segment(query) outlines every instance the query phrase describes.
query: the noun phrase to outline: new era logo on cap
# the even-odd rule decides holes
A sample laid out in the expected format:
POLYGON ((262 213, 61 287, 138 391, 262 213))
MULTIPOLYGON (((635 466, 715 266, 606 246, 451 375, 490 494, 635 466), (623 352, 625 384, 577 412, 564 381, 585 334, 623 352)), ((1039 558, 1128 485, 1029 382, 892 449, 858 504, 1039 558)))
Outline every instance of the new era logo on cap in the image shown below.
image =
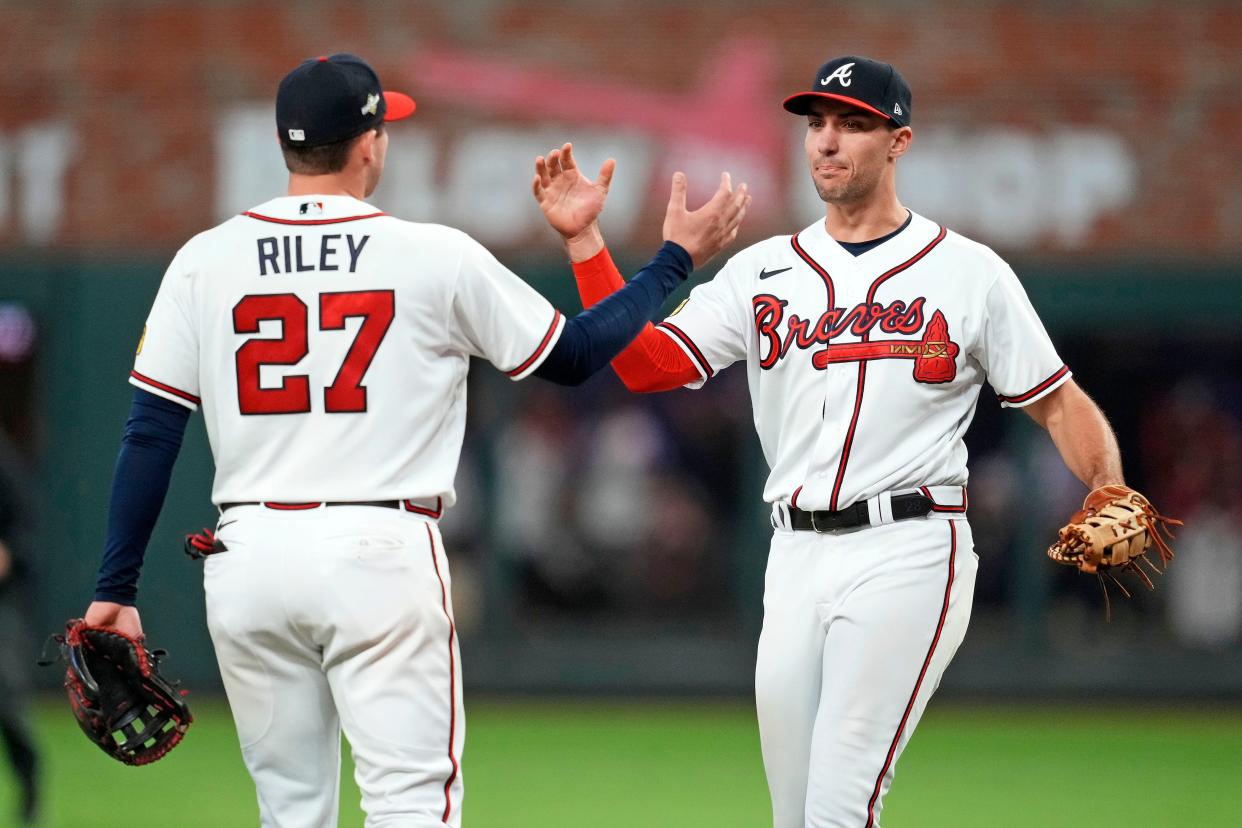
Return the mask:
POLYGON ((314 147, 346 140, 378 126, 382 122, 403 119, 415 111, 415 101, 402 93, 383 91, 377 74, 365 61, 354 55, 343 53, 306 60, 281 80, 276 99, 277 132, 289 142, 299 146, 314 147))
POLYGON ((785 109, 796 114, 808 114, 812 101, 829 99, 848 103, 886 118, 898 126, 909 126, 911 110, 911 91, 902 76, 889 64, 859 56, 843 56, 826 62, 817 72, 809 90, 789 96, 782 102, 785 109))

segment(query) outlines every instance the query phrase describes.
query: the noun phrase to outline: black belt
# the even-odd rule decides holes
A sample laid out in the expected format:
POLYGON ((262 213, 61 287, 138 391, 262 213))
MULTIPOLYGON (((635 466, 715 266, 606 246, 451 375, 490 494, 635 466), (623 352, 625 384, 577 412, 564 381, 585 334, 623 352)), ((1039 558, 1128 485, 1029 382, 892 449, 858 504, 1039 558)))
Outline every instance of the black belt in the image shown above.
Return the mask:
MULTIPOLYGON (((868 505, 865 499, 840 510, 805 511, 794 507, 789 507, 791 529, 822 532, 870 525, 868 505)), ((934 503, 928 496, 918 493, 891 496, 891 507, 894 520, 901 520, 922 517, 932 512, 934 503)))
POLYGON ((269 509, 292 511, 315 509, 321 506, 331 507, 342 506, 362 506, 402 509, 402 502, 397 500, 384 500, 382 501, 325 502, 293 503, 263 502, 240 502, 222 503, 219 507, 222 512, 235 507, 261 505, 269 509))

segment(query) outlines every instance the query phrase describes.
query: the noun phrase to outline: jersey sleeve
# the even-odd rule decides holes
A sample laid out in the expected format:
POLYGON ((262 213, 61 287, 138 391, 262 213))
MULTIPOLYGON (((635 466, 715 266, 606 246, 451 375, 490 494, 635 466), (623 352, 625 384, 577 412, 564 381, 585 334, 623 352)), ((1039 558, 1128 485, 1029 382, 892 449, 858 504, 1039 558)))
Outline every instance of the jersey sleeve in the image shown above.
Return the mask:
POLYGON ((975 356, 985 369, 988 379, 1003 407, 1020 407, 1036 401, 1069 379, 1071 372, 1060 358, 1017 277, 1007 265, 1002 265, 1000 274, 987 294, 985 320, 980 344, 975 356))
POLYGON ((193 306, 193 280, 184 266, 183 256, 179 252, 165 273, 140 338, 130 381, 135 386, 193 410, 201 403, 199 373, 199 341, 193 306))
POLYGON ((735 362, 746 358, 747 329, 743 303, 739 300, 733 277, 732 259, 711 280, 695 287, 688 298, 667 318, 657 325, 657 329, 669 337, 684 351, 699 373, 699 378, 685 384, 690 388, 700 388, 717 373, 735 362))
POLYGON ((455 346, 467 353, 484 358, 515 381, 523 379, 537 369, 555 344, 565 325, 565 319, 544 297, 502 264, 485 247, 465 236, 451 309, 451 334, 455 346))

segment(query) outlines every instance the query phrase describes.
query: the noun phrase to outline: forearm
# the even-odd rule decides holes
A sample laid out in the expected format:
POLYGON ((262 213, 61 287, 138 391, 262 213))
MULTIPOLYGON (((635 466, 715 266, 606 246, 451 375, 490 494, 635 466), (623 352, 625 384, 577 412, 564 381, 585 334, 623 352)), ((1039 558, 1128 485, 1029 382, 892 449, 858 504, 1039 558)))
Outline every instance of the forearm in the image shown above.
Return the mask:
POLYGON ((118 457, 113 479, 105 550, 98 575, 94 600, 131 605, 136 599, 138 579, 147 545, 164 501, 190 412, 183 407, 143 391, 136 391, 118 457))
POLYGON ((1091 490, 1108 484, 1123 484, 1124 480, 1118 443, 1112 429, 1100 408, 1071 380, 1048 396, 1045 406, 1037 408, 1044 400, 1032 405, 1031 415, 1047 429, 1068 469, 1091 490))
MULTIPOLYGON (((699 373, 684 352, 666 336, 647 323, 632 343, 613 359, 612 367, 627 389, 635 393, 649 393, 676 389, 699 378, 699 373)), ((575 280, 584 307, 590 307, 623 287, 625 283, 606 249, 602 249, 590 259, 574 263, 575 280)))
POLYGON ((651 262, 619 290, 604 298, 568 321, 557 343, 534 375, 561 384, 573 385, 580 383, 610 361, 642 331, 675 288, 687 278, 693 267, 690 257, 680 246, 667 241, 651 262))

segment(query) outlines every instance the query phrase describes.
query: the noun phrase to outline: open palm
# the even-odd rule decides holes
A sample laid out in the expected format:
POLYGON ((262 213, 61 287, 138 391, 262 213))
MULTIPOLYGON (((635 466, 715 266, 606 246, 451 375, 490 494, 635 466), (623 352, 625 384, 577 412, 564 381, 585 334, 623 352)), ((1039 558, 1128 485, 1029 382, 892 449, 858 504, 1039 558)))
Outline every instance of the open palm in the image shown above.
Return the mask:
POLYGON ((532 191, 549 224, 566 239, 571 239, 589 229, 602 212, 615 166, 614 159, 608 159, 602 166, 597 180, 591 181, 581 174, 573 157, 572 145, 567 143, 560 148, 552 150, 545 159, 542 155, 536 159, 536 172, 532 184, 532 191))

